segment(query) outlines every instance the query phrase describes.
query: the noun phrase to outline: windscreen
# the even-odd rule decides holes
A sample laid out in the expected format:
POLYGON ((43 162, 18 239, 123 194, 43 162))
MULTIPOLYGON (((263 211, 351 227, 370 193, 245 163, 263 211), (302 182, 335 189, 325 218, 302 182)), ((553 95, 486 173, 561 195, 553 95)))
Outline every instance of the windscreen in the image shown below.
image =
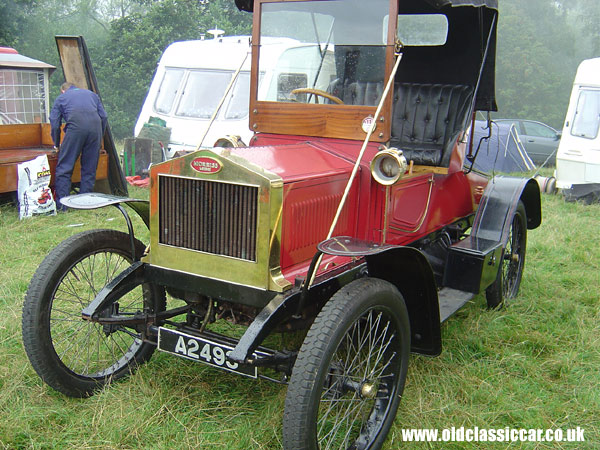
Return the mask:
POLYGON ((261 43, 268 38, 279 38, 283 51, 273 63, 273 56, 261 45, 259 64, 261 72, 272 74, 268 88, 259 92, 258 99, 263 101, 368 105, 375 105, 381 97, 385 70, 385 43, 383 39, 387 34, 387 16, 389 12, 389 0, 332 0, 324 1, 261 3, 261 43))

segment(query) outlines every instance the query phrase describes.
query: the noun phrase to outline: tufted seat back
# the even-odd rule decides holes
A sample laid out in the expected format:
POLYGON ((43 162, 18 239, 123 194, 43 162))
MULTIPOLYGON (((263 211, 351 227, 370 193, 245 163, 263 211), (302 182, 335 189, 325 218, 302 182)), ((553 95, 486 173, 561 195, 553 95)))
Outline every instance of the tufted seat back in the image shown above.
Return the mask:
POLYGON ((472 86, 456 85, 400 83, 395 85, 395 92, 390 145, 402 149, 407 160, 413 160, 415 164, 434 166, 448 166, 453 145, 466 122, 473 91, 472 86))
POLYGON ((383 94, 383 81, 355 81, 344 86, 337 80, 330 85, 328 91, 339 98, 347 105, 358 105, 377 106, 383 94))

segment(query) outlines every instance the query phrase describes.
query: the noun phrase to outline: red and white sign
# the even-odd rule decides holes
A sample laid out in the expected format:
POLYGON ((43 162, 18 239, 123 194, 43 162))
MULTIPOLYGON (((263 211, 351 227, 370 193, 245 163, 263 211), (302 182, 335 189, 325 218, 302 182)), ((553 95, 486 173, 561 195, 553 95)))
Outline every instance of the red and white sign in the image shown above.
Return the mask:
POLYGON ((192 160, 190 164, 192 168, 196 171, 201 173, 212 174, 218 173, 222 168, 222 164, 217 160, 213 158, 209 157, 199 157, 192 160))

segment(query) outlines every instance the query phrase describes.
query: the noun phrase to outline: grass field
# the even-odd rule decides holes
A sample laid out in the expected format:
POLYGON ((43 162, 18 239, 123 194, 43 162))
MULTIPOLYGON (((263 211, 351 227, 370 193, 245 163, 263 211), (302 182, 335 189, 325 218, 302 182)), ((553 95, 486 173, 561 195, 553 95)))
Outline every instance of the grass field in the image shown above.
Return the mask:
MULTIPOLYGON (((437 359, 412 355, 404 397, 385 449, 486 449, 491 448, 600 449, 600 206, 565 203, 560 196, 543 196, 543 227, 529 232, 525 271, 519 296, 500 311, 486 311, 484 296, 478 296, 442 327, 444 351, 437 359), (408 428, 517 428, 565 429, 578 427, 584 428, 584 443, 403 443, 401 431, 408 428)), ((21 342, 21 310, 27 286, 39 263, 50 250, 67 236, 91 228, 126 228, 119 212, 113 208, 19 221, 15 207, 0 206, 0 404, 0 449, 279 449, 285 387, 265 381, 255 381, 159 353, 130 378, 113 385, 87 400, 67 398, 43 384, 30 365, 21 342)), ((139 219, 135 227, 143 241, 147 237, 139 219)))

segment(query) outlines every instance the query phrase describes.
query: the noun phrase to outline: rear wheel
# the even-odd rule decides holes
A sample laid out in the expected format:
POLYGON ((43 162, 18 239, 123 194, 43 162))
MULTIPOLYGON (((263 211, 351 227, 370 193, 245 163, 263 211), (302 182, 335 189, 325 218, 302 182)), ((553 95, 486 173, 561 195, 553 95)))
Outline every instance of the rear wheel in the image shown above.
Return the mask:
MULTIPOLYGON (((132 262, 129 235, 113 230, 91 230, 73 236, 59 244, 42 262, 29 285, 23 309, 22 324, 24 347, 32 365, 42 380, 55 389, 69 396, 78 397, 88 396, 108 382, 122 377, 132 372, 136 366, 148 360, 155 348, 152 344, 143 342, 140 334, 136 330, 116 325, 103 325, 82 319, 81 310, 89 304, 103 287, 132 262)), ((162 288, 149 284, 136 288, 108 307, 104 314, 132 315, 139 312, 155 312, 165 308, 165 295, 162 288)), ((144 250, 144 245, 136 239, 136 253, 139 257, 144 250)))
POLYGON ((285 406, 283 429, 284 448, 289 450, 316 449, 377 449, 381 447, 394 420, 405 383, 410 347, 410 328, 407 311, 402 296, 394 286, 380 279, 363 278, 346 285, 327 302, 311 327, 298 355, 288 389, 285 406))
POLYGON ((526 211, 523 203, 519 201, 517 208, 512 220, 507 243, 502 252, 502 258, 501 265, 495 282, 487 288, 486 293, 487 304, 489 308, 497 308, 502 306, 505 300, 516 297, 518 293, 522 276, 525 261, 527 228, 526 223, 526 211))

